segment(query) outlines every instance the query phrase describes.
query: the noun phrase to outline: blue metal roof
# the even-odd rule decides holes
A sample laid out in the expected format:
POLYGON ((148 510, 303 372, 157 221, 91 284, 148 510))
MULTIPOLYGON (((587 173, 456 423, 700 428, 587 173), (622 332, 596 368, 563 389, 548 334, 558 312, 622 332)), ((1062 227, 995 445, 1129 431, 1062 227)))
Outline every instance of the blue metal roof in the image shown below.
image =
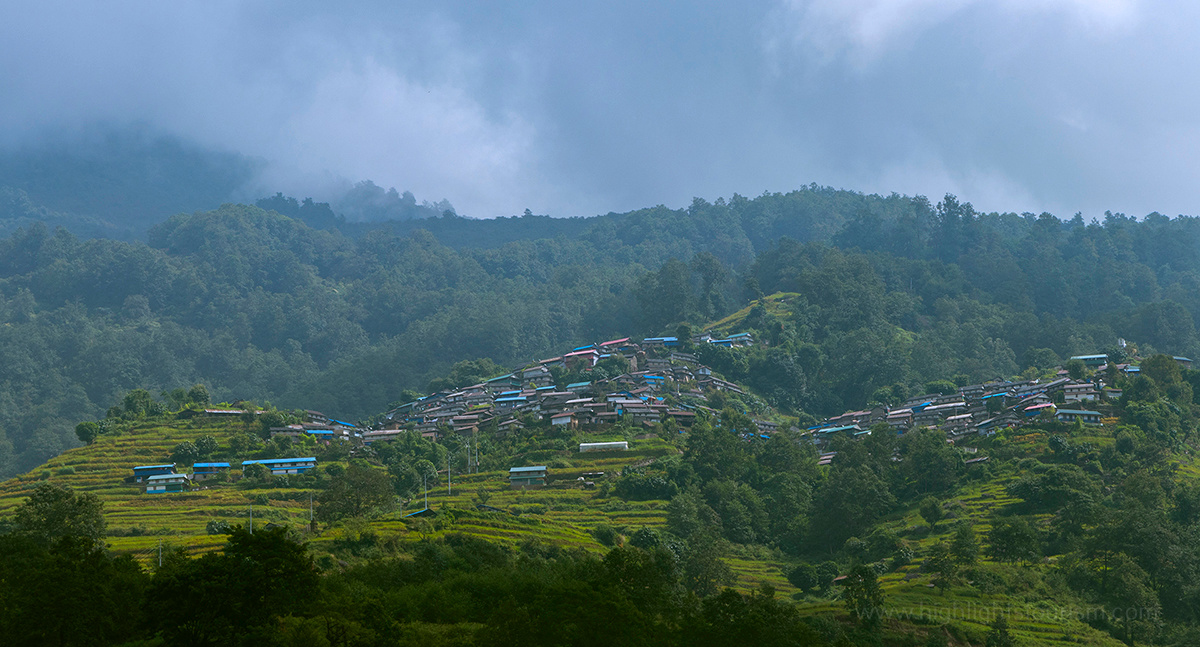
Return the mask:
POLYGON ((355 425, 345 422, 334 419, 330 419, 331 421, 332 422, 342 426, 353 428, 355 428, 355 425))
POLYGON ((231 463, 225 462, 208 462, 204 463, 194 463, 193 468, 203 468, 210 467, 214 468, 223 467, 229 468, 231 463))
POLYGON ((159 469, 170 468, 174 468, 176 464, 172 463, 173 464, 156 465, 142 466, 138 466, 131 469, 136 470, 134 471, 140 470, 159 469))
POLYGON ((188 475, 180 474, 163 474, 161 475, 155 475, 147 477, 147 481, 157 481, 182 478, 186 480, 188 475))
POLYGON ((510 474, 519 473, 523 473, 541 471, 547 471, 546 466, 533 466, 531 467, 518 467, 510 468, 510 474))
POLYGON ((334 435, 334 432, 330 430, 306 430, 305 434, 306 433, 312 435, 330 435, 330 436, 334 435))
POLYGON ((569 389, 572 387, 579 387, 591 385, 591 381, 583 381, 585 382, 579 382, 570 384, 565 387, 569 389))
POLYGON ((527 398, 519 396, 511 397, 497 398, 496 401, 497 403, 502 402, 519 402, 526 401, 527 398))

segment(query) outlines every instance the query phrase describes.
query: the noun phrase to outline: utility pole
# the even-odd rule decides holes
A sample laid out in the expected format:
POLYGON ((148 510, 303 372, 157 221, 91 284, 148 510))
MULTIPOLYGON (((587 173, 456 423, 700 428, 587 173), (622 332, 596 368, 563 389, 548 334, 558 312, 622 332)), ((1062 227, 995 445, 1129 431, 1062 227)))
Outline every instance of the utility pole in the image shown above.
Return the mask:
POLYGON ((162 566, 162 541, 163 540, 159 539, 158 546, 158 565, 160 569, 162 566))
POLYGON ((252 503, 249 507, 249 534, 253 535, 253 508, 252 503))
POLYGON ((447 476, 448 496, 452 494, 451 489, 451 467, 450 454, 448 451, 447 456, 447 476))
POLYGON ((311 533, 313 522, 313 498, 311 490, 310 492, 310 518, 309 529, 311 533))
POLYGON ((424 482, 424 508, 428 510, 428 491, 427 482, 428 472, 426 471, 423 476, 424 482))

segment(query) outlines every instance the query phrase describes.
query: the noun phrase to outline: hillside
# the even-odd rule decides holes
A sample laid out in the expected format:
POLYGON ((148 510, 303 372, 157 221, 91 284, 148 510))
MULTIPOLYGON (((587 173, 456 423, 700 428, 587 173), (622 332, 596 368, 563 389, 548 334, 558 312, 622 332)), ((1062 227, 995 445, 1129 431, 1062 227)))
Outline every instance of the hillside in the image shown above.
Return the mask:
MULTIPOLYGON (((600 558, 614 550, 669 551, 683 588, 715 604, 722 586, 731 586, 752 602, 768 590, 813 630, 857 642, 873 635, 888 641, 982 646, 998 614, 1021 644, 1119 645, 1120 640, 1187 644, 1195 589, 1189 578, 1200 559, 1188 537, 1197 522, 1193 389, 1198 374, 1165 355, 1141 360, 1140 371, 1088 370, 1080 361, 1067 364, 1070 371, 1126 392, 1122 399, 1091 403, 1102 422, 1063 422, 1072 410, 1061 400, 1070 379, 999 382, 913 398, 934 412, 938 397, 982 403, 990 392, 1003 394, 1022 421, 988 428, 1005 411, 972 409, 977 427, 963 432, 949 408, 934 427, 911 423, 898 435, 887 425, 915 406, 853 411, 798 430, 780 412, 739 413, 753 401, 752 387, 711 379, 703 389, 691 389, 706 367, 653 339, 597 344, 676 377, 632 389, 627 379, 648 372, 610 374, 604 360, 587 369, 570 369, 565 361, 580 350, 478 383, 470 381, 481 364, 463 364, 445 378, 450 387, 392 411, 360 436, 344 426, 330 445, 318 439, 329 422, 285 425, 266 445, 252 439, 291 417, 287 412, 201 414, 192 407, 173 415, 145 404, 142 413, 118 410, 98 438, 0 486, 0 518, 11 513, 38 483, 60 484, 97 495, 105 506, 111 549, 153 566, 159 555, 221 551, 228 537, 216 526, 245 524, 253 506, 256 529, 282 525, 304 542, 329 581, 419 556, 432 545, 482 541, 518 556, 577 549, 600 558), (504 416, 502 406, 546 378, 548 395, 584 377, 602 393, 610 387, 696 410, 697 420, 684 429, 665 413, 654 422, 556 426, 554 404, 542 396, 539 415, 504 416), (314 456, 319 468, 306 476, 249 476, 237 482, 217 482, 180 494, 145 494, 127 480, 134 466, 167 462, 185 440, 195 444, 208 434, 217 441, 203 460, 314 456), (365 492, 376 478, 402 506, 368 505, 360 516, 343 513, 333 494, 353 473, 365 492), (864 569, 878 585, 883 604, 866 607, 881 618, 876 624, 846 614, 852 582, 864 569), (549 465, 550 486, 529 491, 509 488, 507 466, 549 465), (438 412, 488 384, 498 385, 489 408, 468 405, 469 416, 438 412), (580 452, 577 443, 615 440, 629 442, 629 451, 580 452), (431 479, 426 514, 420 469, 450 466, 431 479), (1058 403, 1059 417, 1041 414, 1040 398, 1058 403), (509 378, 528 380, 527 390, 506 391, 509 378), (310 495, 319 521, 315 533, 308 525, 310 495), (525 428, 498 434, 506 420, 520 421, 525 428), (418 420, 448 416, 424 432, 418 420), (725 409, 688 405, 684 396, 725 409)), ((724 348, 717 337, 694 350, 700 358, 715 352, 753 357, 766 346, 724 348)), ((707 329, 745 325, 746 312, 707 329)), ((769 309, 794 297, 777 294, 761 305, 769 309)), ((625 416, 641 415, 631 399, 625 416)))

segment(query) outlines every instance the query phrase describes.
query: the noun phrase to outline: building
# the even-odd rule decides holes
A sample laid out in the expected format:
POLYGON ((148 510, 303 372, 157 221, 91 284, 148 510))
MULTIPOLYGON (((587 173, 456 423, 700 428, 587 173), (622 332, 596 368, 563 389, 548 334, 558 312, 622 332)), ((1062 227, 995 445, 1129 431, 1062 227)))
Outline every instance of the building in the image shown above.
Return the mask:
POLYGON ((133 467, 134 481, 138 483, 144 483, 149 477, 168 474, 176 474, 175 463, 170 464, 142 466, 133 467))
POLYGON ((509 474, 509 479, 510 485, 514 488, 543 487, 546 485, 548 478, 548 471, 546 466, 533 466, 529 467, 515 467, 510 469, 509 474))
POLYGON ((1106 364, 1108 360, 1106 354, 1098 354, 1094 355, 1081 355, 1069 357, 1072 360, 1082 360, 1086 366, 1090 368, 1097 368, 1106 364))
POLYGON ((171 473, 169 474, 159 474, 147 477, 145 483, 146 483, 145 494, 157 493, 184 492, 188 491, 189 475, 171 473))
POLYGON ((316 461, 315 457, 309 457, 305 458, 264 459, 260 460, 248 460, 242 462, 243 474, 247 465, 259 464, 269 469, 273 475, 301 474, 316 468, 316 461))
POLYGON ((1100 424, 1102 417, 1101 413, 1093 411, 1065 409, 1058 409, 1054 419, 1064 422, 1072 423, 1078 421, 1087 424, 1100 424))
POLYGON ((611 442, 579 443, 579 452, 602 451, 623 451, 628 450, 628 445, 627 441, 615 441, 611 442))
POLYGON ((231 466, 229 462, 205 462, 203 463, 194 463, 193 467, 192 480, 197 482, 221 476, 229 470, 231 466))

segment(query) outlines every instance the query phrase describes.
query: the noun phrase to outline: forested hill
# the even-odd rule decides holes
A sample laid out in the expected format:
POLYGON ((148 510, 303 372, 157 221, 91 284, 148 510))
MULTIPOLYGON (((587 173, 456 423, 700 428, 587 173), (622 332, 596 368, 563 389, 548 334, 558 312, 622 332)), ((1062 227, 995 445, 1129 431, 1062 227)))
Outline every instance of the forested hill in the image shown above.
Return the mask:
POLYGON ((371 416, 463 359, 490 358, 508 367, 565 347, 617 336, 672 332, 684 321, 700 327, 775 291, 801 295, 783 303, 780 321, 751 307, 745 325, 769 344, 743 363, 719 368, 786 410, 825 416, 876 399, 894 398, 936 378, 977 381, 1048 366, 1071 354, 1108 351, 1120 336, 1140 344, 1143 356, 1156 351, 1193 356, 1200 352, 1194 319, 1200 310, 1200 243, 1196 219, 1110 216, 1102 223, 1064 222, 1048 215, 980 214, 949 196, 935 206, 923 198, 881 197, 812 186, 795 192, 640 211, 553 223, 553 237, 540 238, 537 216, 482 222, 449 216, 423 221, 425 229, 355 232, 313 229, 296 220, 251 206, 227 205, 213 212, 178 215, 154 227, 145 243, 81 238, 33 223, 0 241, 0 359, 6 371, 0 386, 0 477, 30 468, 74 443, 73 425, 98 416, 129 389, 167 390, 204 382, 217 400, 268 400, 277 406, 318 408, 345 420, 371 416))

